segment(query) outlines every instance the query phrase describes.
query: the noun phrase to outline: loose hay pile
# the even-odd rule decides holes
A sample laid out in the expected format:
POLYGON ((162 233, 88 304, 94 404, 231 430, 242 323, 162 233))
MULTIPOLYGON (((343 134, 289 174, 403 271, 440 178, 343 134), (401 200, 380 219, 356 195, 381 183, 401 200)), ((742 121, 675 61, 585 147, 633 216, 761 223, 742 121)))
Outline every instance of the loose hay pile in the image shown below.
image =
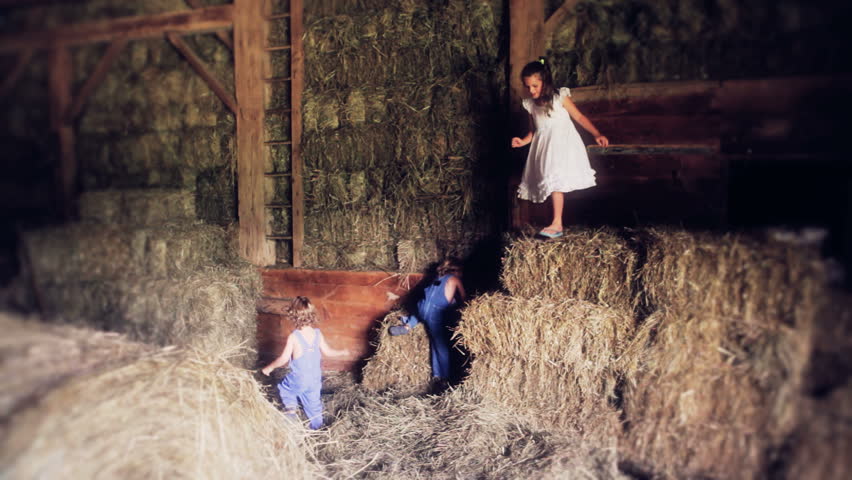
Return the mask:
POLYGON ((378 338, 374 346, 376 350, 363 369, 362 385, 369 391, 380 392, 391 389, 398 395, 405 396, 429 393, 431 376, 429 338, 424 326, 418 325, 405 335, 391 336, 388 332, 388 328, 393 325, 399 325, 403 312, 395 311, 387 315, 378 326, 378 338))
POLYGON ((17 377, 18 383, 39 385, 24 402, 2 411, 4 431, 0 460, 2 476, 12 478, 249 478, 314 478, 317 472, 300 428, 294 428, 266 398, 249 372, 235 367, 225 358, 234 351, 221 351, 219 355, 175 349, 157 350, 89 330, 55 327, 45 330, 45 325, 0 317, 3 327, 12 327, 1 348, 2 378, 17 377), (63 351, 54 350, 55 346, 71 347, 72 358, 92 367, 68 372, 63 351), (125 352, 121 362, 114 362, 115 352, 125 352), (19 369, 21 360, 26 360, 30 368, 19 369))
POLYGON ((466 391, 456 390, 442 396, 411 397, 400 399, 390 394, 377 396, 355 388, 337 393, 327 406, 332 423, 327 434, 336 441, 317 445, 317 457, 327 465, 326 473, 334 478, 439 478, 443 479, 466 478, 513 479, 520 478, 626 479, 618 470, 614 449, 600 449, 582 442, 575 437, 534 429, 523 415, 492 402, 485 402, 466 391))
POLYGON ((464 310, 457 334, 473 357, 470 374, 464 385, 487 400, 497 402, 537 420, 542 427, 570 427, 584 433, 613 437, 618 431, 616 388, 619 380, 618 361, 634 332, 634 319, 630 313, 569 298, 558 301, 535 298, 528 299, 498 295, 486 295, 476 299, 464 310))
POLYGON ((558 301, 567 298, 581 299, 630 311, 636 307, 636 297, 634 276, 639 257, 627 241, 615 231, 610 229, 576 229, 568 232, 558 240, 544 241, 527 235, 516 238, 508 246, 504 255, 501 281, 511 295, 525 298, 542 297, 558 301))

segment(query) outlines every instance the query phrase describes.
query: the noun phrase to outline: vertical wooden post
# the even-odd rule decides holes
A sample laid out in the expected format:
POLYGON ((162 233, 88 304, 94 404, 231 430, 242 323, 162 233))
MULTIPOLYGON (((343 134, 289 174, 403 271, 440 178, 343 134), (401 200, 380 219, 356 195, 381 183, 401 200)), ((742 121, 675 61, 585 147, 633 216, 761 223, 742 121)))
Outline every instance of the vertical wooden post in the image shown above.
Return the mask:
POLYGON ((292 230, 292 260, 293 266, 299 268, 302 264, 302 254, 304 238, 304 204, 301 137, 302 133, 301 103, 304 78, 304 52, 302 39, 303 31, 303 0, 290 0, 291 61, 291 152, 292 208, 293 216, 291 220, 292 230))
POLYGON ((71 86, 73 74, 73 69, 71 57, 67 47, 58 46, 50 51, 49 60, 49 77, 50 113, 51 129, 56 136, 59 156, 56 169, 57 211, 66 219, 72 218, 75 214, 77 165, 74 151, 75 145, 74 132, 71 124, 66 121, 66 115, 72 101, 71 86))
POLYGON ((544 31, 544 0, 510 0, 509 4, 510 24, 510 86, 511 111, 516 111, 520 110, 520 103, 523 96, 523 85, 520 77, 520 73, 525 64, 543 54, 545 45, 544 31))
POLYGON ((239 107, 236 115, 238 192, 239 242, 240 254, 255 265, 272 265, 275 261, 274 243, 266 239, 266 219, 264 189, 264 160, 263 156, 264 134, 264 96, 263 65, 265 54, 264 48, 265 38, 264 33, 263 2, 256 0, 234 0, 234 45, 236 98, 239 107))

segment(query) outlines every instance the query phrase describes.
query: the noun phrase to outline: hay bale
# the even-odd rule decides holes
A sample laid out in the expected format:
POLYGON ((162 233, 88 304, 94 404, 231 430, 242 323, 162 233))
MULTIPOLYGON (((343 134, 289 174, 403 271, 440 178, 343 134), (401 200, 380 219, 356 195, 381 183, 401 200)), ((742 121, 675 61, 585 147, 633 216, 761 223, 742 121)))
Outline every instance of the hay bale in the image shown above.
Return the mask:
POLYGON ((299 431, 267 400, 250 372, 234 367, 225 358, 234 352, 202 353, 171 349, 146 354, 146 348, 119 338, 104 338, 97 332, 66 329, 43 330, 43 326, 18 324, 14 340, 4 336, 2 379, 34 374, 31 383, 45 387, 34 390, 35 396, 14 411, 2 410, 4 434, 0 439, 0 471, 5 478, 147 478, 158 477, 181 478, 279 478, 283 477, 314 478, 318 472, 308 459, 312 452, 299 431), (95 365, 99 368, 67 372, 68 362, 58 361, 55 347, 74 346, 70 353, 85 365, 95 365), (29 364, 23 369, 11 369, 18 364, 7 360, 25 352, 29 364), (62 381, 48 384, 43 379, 53 376, 33 366, 55 369, 62 381), (117 365, 111 355, 124 351, 126 358, 117 365), (7 345, 27 345, 26 352, 15 346, 10 352, 7 345))
POLYGON ((782 325, 757 331, 752 328, 744 337, 741 319, 714 315, 697 308, 687 311, 672 309, 658 311, 648 318, 624 358, 626 386, 624 396, 625 418, 629 425, 623 444, 625 457, 647 469, 675 478, 694 477, 723 478, 760 478, 769 467, 769 454, 780 447, 798 423, 803 372, 810 357, 813 331, 810 324, 793 327, 782 325))
POLYGON ((388 327, 399 324, 403 311, 394 311, 385 316, 378 326, 378 340, 374 343, 375 352, 364 367, 361 385, 370 392, 380 392, 391 389, 396 395, 403 396, 418 395, 428 393, 431 387, 431 371, 429 341, 428 335, 422 325, 418 325, 406 335, 389 336, 388 327))
POLYGON ((437 243, 434 238, 417 238, 413 239, 400 240, 397 244, 397 260, 400 272, 409 273, 425 273, 430 265, 439 261, 440 257, 437 243))
POLYGON ((615 450, 611 442, 606 448, 597 447, 575 435, 540 430, 531 426, 525 416, 498 403, 483 401, 468 391, 455 390, 445 395, 399 398, 389 394, 378 396, 356 388, 338 392, 328 403, 329 435, 336 440, 318 445, 317 458, 326 465, 326 474, 331 478, 470 478, 509 479, 526 478, 549 479, 579 478, 590 479, 627 479, 618 470, 615 450))
POLYGON ((574 299, 555 301, 539 298, 526 299, 495 294, 480 297, 470 303, 462 312, 462 320, 456 332, 462 344, 473 356, 470 373, 464 385, 484 398, 502 403, 508 407, 528 414, 543 425, 591 429, 613 433, 617 426, 617 411, 608 404, 616 398, 616 386, 619 379, 618 360, 631 339, 634 331, 634 320, 630 313, 574 299))
POLYGON ((241 354, 233 359, 240 365, 253 368, 255 360, 255 329, 256 303, 261 291, 261 279, 256 269, 248 263, 238 263, 231 266, 211 266, 195 270, 173 278, 147 276, 46 286, 41 288, 41 298, 47 319, 54 322, 72 324, 125 333, 135 340, 162 345, 187 345, 206 350, 215 350, 234 345, 242 345, 241 354))
POLYGON ((597 303, 633 312, 637 304, 635 291, 634 273, 639 257, 626 240, 610 229, 572 229, 556 241, 543 241, 527 235, 519 236, 507 246, 503 261, 502 283, 513 296, 531 298, 539 296, 557 301, 570 297, 597 303))
POLYGON ((748 324, 760 329, 763 325, 781 323, 795 325, 797 317, 814 314, 822 302, 827 283, 826 271, 817 246, 807 246, 762 239, 754 235, 738 234, 718 234, 668 229, 650 229, 643 233, 642 243, 646 245, 647 259, 640 272, 644 301, 650 308, 689 308, 727 317, 737 317, 748 324))
POLYGON ((80 195, 79 203, 81 221, 88 222, 110 224, 126 224, 154 226, 171 222, 192 221, 196 220, 195 198, 193 192, 188 190, 164 189, 152 189, 122 190, 105 190, 85 192, 80 195))
POLYGON ((197 223, 172 224, 153 227, 129 228, 125 225, 108 225, 76 223, 25 232, 22 236, 22 247, 26 250, 34 276, 41 285, 48 285, 135 278, 145 275, 158 277, 173 276, 211 264, 229 262, 234 256, 228 249, 224 231, 221 227, 197 223))
POLYGON ((804 404, 803 420, 799 429, 794 434, 790 443, 792 451, 790 458, 785 459, 785 479, 848 479, 852 473, 852 460, 847 453, 852 450, 852 384, 848 384, 833 391, 823 398, 811 399, 804 404))
POLYGON ((829 293, 823 263, 814 249, 737 234, 715 235, 703 232, 651 229, 639 236, 646 247, 647 259, 640 272, 645 304, 659 309, 647 318, 623 359, 626 383, 624 408, 629 427, 625 436, 625 456, 649 470, 674 477, 761 478, 802 420, 802 392, 820 328, 821 309, 828 304, 829 293))

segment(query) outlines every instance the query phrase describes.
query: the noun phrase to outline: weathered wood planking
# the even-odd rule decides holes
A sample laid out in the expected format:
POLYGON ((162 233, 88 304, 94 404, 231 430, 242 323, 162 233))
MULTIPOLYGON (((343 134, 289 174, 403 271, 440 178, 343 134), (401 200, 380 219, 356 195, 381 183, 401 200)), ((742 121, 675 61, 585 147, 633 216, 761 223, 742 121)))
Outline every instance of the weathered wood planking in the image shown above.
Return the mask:
MULTIPOLYGON (((344 358, 323 360, 323 368, 329 370, 351 370, 357 367, 369 353, 369 341, 377 322, 386 315, 409 290, 403 287, 401 277, 381 272, 319 271, 292 269, 261 269, 264 287, 263 296, 258 303, 258 336, 259 354, 262 361, 271 359, 283 349, 283 341, 292 330, 286 311, 291 299, 296 296, 307 296, 318 309, 322 330, 328 342, 335 348, 347 348, 351 354, 344 358)), ((421 275, 411 275, 409 280, 412 285, 421 279, 421 275)))
POLYGON ((48 49, 57 46, 71 46, 112 41, 117 38, 125 38, 129 40, 162 36, 166 32, 184 33, 195 32, 210 32, 232 28, 234 5, 223 5, 203 8, 188 11, 130 17, 94 22, 66 25, 43 31, 28 31, 0 36, 0 54, 27 49, 48 49))
POLYGON ((236 116, 239 240, 239 252, 241 256, 256 265, 261 266, 275 264, 274 243, 266 238, 266 217, 264 193, 265 169, 264 150, 264 77, 266 28, 263 19, 262 2, 254 0, 235 0, 233 15, 236 100, 239 112, 236 116))

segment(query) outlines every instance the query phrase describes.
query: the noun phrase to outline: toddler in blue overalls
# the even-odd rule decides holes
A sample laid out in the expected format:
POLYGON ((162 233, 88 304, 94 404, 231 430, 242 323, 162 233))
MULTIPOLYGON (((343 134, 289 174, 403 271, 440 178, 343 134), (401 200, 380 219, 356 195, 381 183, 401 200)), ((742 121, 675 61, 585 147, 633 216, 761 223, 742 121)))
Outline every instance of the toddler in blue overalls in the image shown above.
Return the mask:
POLYGON ((438 267, 437 278, 425 287, 423 296, 417 303, 416 314, 403 319, 403 325, 391 327, 391 335, 405 334, 419 322, 424 322, 430 339, 430 354, 432 374, 436 379, 446 381, 452 379, 451 351, 451 333, 452 314, 458 300, 465 301, 466 295, 461 281, 462 271, 460 263, 454 259, 447 259, 438 267))
POLYGON ((321 355, 332 356, 346 355, 349 351, 332 349, 325 341, 319 329, 314 327, 317 321, 315 308, 306 297, 299 296, 294 299, 290 307, 290 313, 295 329, 288 337, 282 354, 274 361, 262 369, 262 373, 267 376, 276 368, 290 364, 290 371, 278 384, 279 395, 288 415, 297 416, 299 402, 301 403, 312 429, 318 429, 323 426, 322 405, 320 396, 322 384, 321 355))

